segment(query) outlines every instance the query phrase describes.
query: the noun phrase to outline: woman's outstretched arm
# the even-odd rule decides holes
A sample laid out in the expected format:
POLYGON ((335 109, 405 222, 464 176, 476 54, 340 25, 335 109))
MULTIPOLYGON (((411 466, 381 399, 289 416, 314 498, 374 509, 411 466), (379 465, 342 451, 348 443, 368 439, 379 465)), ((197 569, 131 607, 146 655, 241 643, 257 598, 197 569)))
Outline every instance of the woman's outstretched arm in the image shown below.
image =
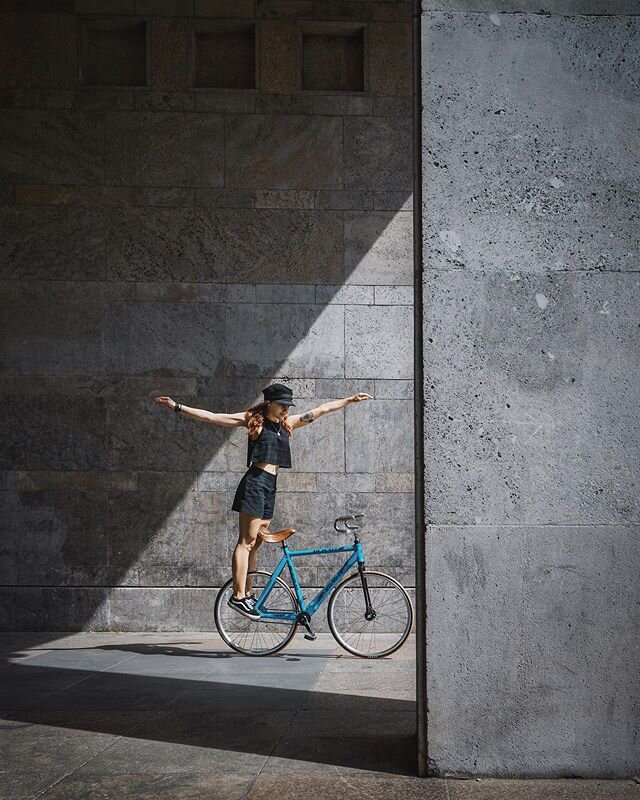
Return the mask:
MULTIPOLYGON (((237 427, 246 426, 246 421, 247 417, 246 412, 229 413, 215 413, 202 409, 194 408, 181 404, 180 413, 191 417, 197 420, 219 425, 225 427, 237 427)), ((165 406, 171 409, 175 409, 176 403, 169 397, 161 396, 153 399, 156 404, 165 406)))
POLYGON ((328 413, 339 410, 351 403, 374 398, 363 391, 352 396, 328 402, 306 412, 302 414, 293 415, 288 417, 288 421, 293 429, 309 424, 316 419, 328 413))

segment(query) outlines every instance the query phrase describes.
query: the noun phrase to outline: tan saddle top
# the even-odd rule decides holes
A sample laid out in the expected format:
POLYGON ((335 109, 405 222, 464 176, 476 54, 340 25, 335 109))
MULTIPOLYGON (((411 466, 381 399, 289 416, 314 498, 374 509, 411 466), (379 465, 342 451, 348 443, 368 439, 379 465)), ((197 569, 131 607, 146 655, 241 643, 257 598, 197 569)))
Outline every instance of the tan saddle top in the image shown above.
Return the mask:
POLYGON ((278 542, 288 538, 295 533, 295 529, 291 528, 284 529, 276 532, 270 532, 266 529, 260 528, 257 534, 264 540, 270 542, 278 542))

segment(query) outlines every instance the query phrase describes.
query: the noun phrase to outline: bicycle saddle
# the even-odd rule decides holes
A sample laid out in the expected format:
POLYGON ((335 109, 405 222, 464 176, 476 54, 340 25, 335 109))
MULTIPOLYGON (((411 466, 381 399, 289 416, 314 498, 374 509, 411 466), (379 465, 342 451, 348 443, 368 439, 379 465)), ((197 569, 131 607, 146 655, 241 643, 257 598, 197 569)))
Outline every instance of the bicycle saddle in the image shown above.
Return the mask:
POLYGON ((264 540, 270 542, 278 542, 288 538, 295 533, 295 529, 291 528, 284 529, 276 532, 268 532, 264 529, 260 528, 257 534, 264 540))

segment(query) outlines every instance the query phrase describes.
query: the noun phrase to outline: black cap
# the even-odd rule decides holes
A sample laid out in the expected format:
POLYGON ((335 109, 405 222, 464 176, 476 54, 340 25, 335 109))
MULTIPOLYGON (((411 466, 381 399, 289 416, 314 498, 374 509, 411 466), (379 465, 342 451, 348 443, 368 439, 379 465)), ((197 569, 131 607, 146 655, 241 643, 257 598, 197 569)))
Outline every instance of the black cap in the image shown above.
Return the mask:
POLYGON ((291 388, 279 383, 274 383, 262 390, 265 401, 277 402, 284 405, 295 406, 293 402, 293 394, 291 388))

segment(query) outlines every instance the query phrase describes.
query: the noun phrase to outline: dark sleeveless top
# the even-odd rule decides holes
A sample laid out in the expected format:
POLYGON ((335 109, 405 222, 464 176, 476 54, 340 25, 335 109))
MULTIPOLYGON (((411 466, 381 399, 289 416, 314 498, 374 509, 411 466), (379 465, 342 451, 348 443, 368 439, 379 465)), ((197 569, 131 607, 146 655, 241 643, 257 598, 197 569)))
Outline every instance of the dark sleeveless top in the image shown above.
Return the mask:
POLYGON ((261 462, 279 465, 286 468, 292 468, 289 438, 286 430, 279 421, 274 423, 267 418, 263 418, 262 430, 254 441, 248 436, 247 466, 249 467, 253 462, 261 462))

